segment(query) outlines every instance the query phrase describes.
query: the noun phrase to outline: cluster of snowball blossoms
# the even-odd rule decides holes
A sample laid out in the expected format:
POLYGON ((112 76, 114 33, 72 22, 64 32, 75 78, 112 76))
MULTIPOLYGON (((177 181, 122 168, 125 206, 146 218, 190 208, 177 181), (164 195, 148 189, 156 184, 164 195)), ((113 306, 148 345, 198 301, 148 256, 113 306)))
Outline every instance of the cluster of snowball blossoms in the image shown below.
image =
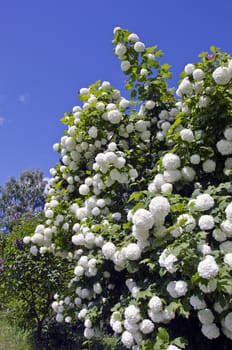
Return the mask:
MULTIPOLYGON (((147 49, 136 34, 115 28, 115 54, 121 61, 121 70, 130 77, 136 67, 138 80, 144 84, 147 97, 140 95, 136 107, 108 82, 99 83, 80 89, 80 98, 84 105, 73 107, 72 113, 64 116, 63 121, 67 126, 66 133, 53 148, 61 154, 61 163, 51 170, 51 185, 44 211, 47 222, 38 225, 34 234, 24 238, 24 243, 31 244, 30 251, 35 255, 50 252, 73 261, 74 275, 63 298, 57 295, 52 305, 58 322, 84 322, 84 337, 91 339, 103 332, 106 326, 110 325, 114 334, 119 337, 125 348, 136 350, 141 346, 155 341, 158 327, 163 326, 171 333, 169 322, 182 316, 194 315, 204 336, 209 339, 216 339, 222 334, 232 340, 232 326, 231 293, 228 288, 232 263, 232 202, 229 194, 224 195, 223 189, 218 189, 219 183, 229 183, 232 163, 232 120, 230 109, 232 69, 232 61, 227 57, 219 64, 219 53, 196 64, 188 64, 185 68, 185 76, 177 90, 178 99, 172 98, 166 105, 152 94, 154 83, 163 79, 157 62, 157 72, 152 71, 156 59, 155 50, 147 49), (210 127, 215 128, 214 121, 217 115, 217 129, 212 133, 210 127), (225 97, 220 106, 220 96, 225 97), (224 102, 228 96, 228 105, 224 102), (207 122, 207 129, 202 125, 207 122)), ((175 341, 165 345, 168 350, 178 350, 175 341)), ((170 97, 170 89, 162 92, 170 97)))

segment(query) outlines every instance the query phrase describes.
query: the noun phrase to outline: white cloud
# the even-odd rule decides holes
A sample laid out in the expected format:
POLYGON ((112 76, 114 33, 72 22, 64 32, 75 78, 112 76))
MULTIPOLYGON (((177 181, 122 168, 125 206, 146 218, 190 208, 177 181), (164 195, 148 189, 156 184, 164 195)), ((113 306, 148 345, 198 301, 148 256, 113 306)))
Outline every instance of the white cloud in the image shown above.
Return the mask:
POLYGON ((5 118, 4 118, 0 116, 0 125, 1 127, 4 123, 5 122, 5 118))
POLYGON ((17 100, 19 100, 17 101, 23 104, 28 104, 29 102, 29 94, 27 93, 25 94, 23 94, 19 95, 17 100))

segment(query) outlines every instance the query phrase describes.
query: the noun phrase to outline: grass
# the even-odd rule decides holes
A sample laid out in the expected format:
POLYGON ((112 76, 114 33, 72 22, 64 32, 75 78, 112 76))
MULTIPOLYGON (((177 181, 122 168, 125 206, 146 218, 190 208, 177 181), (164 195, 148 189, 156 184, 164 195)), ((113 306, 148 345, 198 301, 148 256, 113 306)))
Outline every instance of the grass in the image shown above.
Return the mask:
POLYGON ((4 313, 1 310, 0 315, 0 350, 31 350, 31 347, 27 339, 27 334, 22 332, 22 331, 17 329, 13 326, 9 324, 6 320, 4 313))

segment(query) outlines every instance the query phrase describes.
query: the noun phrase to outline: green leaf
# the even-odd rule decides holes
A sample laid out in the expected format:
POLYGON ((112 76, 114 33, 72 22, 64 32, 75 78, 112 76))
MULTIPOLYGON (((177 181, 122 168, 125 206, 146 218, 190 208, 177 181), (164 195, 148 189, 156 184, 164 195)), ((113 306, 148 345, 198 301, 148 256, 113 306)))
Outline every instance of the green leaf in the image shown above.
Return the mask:
POLYGON ((197 272, 192 276, 191 280, 193 284, 198 283, 200 279, 200 276, 198 272, 197 272))
POLYGON ((142 191, 138 192, 135 192, 130 195, 128 202, 129 203, 133 201, 137 201, 142 195, 143 197, 144 192, 142 191))
POLYGON ((167 70, 172 66, 169 64, 164 64, 161 66, 161 70, 167 70))
POLYGON ((157 337, 163 340, 163 342, 168 342, 169 340, 169 335, 166 329, 162 327, 159 327, 158 330, 157 337))
POLYGON ((172 341, 172 344, 177 346, 178 347, 182 349, 186 349, 185 348, 188 343, 187 340, 181 337, 179 337, 175 339, 172 341))

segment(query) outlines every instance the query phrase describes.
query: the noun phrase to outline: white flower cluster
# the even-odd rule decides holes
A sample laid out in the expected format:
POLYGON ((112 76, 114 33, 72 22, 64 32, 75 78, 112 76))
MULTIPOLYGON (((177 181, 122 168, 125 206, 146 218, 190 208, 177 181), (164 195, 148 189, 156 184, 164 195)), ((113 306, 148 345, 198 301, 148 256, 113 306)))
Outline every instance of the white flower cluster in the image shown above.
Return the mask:
POLYGON ((224 132, 225 139, 220 139, 222 140, 218 141, 216 145, 218 152, 224 156, 231 155, 232 153, 232 129, 231 127, 227 127, 224 132))
POLYGON ((143 338, 143 334, 148 334, 153 332, 154 328, 154 323, 149 319, 142 319, 139 308, 132 304, 125 308, 124 313, 124 321, 122 322, 120 312, 115 312, 111 315, 110 324, 112 328, 115 333, 121 334, 121 340, 124 346, 130 349, 134 345, 140 345, 143 338))
POLYGON ((224 334, 230 339, 232 339, 232 312, 229 312, 222 321, 222 329, 224 334))
POLYGON ((192 295, 190 298, 190 303, 195 310, 200 310, 206 308, 206 304, 204 300, 199 298, 197 295, 192 295))
POLYGON ((198 269, 197 269, 200 276, 205 279, 209 279, 214 277, 218 274, 219 270, 219 268, 213 256, 209 255, 206 255, 204 259, 198 265, 198 269))
MULTIPOLYGON (((116 45, 115 50, 115 54, 121 61, 121 68, 123 72, 127 73, 129 70, 131 66, 129 53, 127 48, 125 44, 121 43, 120 43, 116 45)), ((138 35, 135 33, 131 33, 128 37, 128 41, 127 45, 132 48, 134 49, 135 53, 141 53, 141 54, 146 51, 146 49, 144 43, 140 41, 138 35)), ((118 28, 119 31, 122 28, 118 28)))
POLYGON ((202 325, 202 326, 201 330, 204 335, 205 336, 209 339, 214 339, 219 337, 220 336, 220 332, 218 327, 217 326, 213 321, 214 321, 214 316, 211 310, 206 308, 199 311, 198 312, 198 317, 202 325))
POLYGON ((228 67, 219 67, 215 69, 212 75, 212 76, 214 80, 217 85, 224 85, 228 84, 232 77, 232 71, 230 67, 230 66, 228 67))
POLYGON ((148 314, 150 318, 155 324, 158 323, 167 323, 171 321, 171 320, 175 318, 175 314, 174 312, 169 310, 168 307, 163 307, 163 305, 161 299, 157 296, 155 295, 149 300, 148 307, 149 305, 148 314))
POLYGON ((155 225, 156 227, 160 227, 164 224, 165 218, 168 214, 170 209, 170 205, 168 201, 164 196, 158 196, 153 198, 150 202, 149 206, 149 210, 144 209, 142 208, 137 210, 133 215, 132 220, 133 224, 132 231, 132 235, 137 239, 139 247, 145 247, 148 243, 149 234, 149 230, 155 225))
POLYGON ((160 266, 165 268, 168 272, 172 273, 175 272, 175 268, 174 263, 178 260, 176 256, 172 254, 168 254, 167 256, 167 253, 166 248, 161 254, 159 258, 159 262, 160 266))
POLYGON ((175 298, 179 298, 180 297, 185 296, 188 290, 188 286, 186 282, 181 280, 177 281, 173 281, 169 282, 167 286, 167 290, 171 297, 175 298))
POLYGON ((206 211, 210 209, 214 206, 214 201, 213 197, 208 194, 202 194, 197 196, 195 202, 195 206, 198 210, 202 211, 206 211))

